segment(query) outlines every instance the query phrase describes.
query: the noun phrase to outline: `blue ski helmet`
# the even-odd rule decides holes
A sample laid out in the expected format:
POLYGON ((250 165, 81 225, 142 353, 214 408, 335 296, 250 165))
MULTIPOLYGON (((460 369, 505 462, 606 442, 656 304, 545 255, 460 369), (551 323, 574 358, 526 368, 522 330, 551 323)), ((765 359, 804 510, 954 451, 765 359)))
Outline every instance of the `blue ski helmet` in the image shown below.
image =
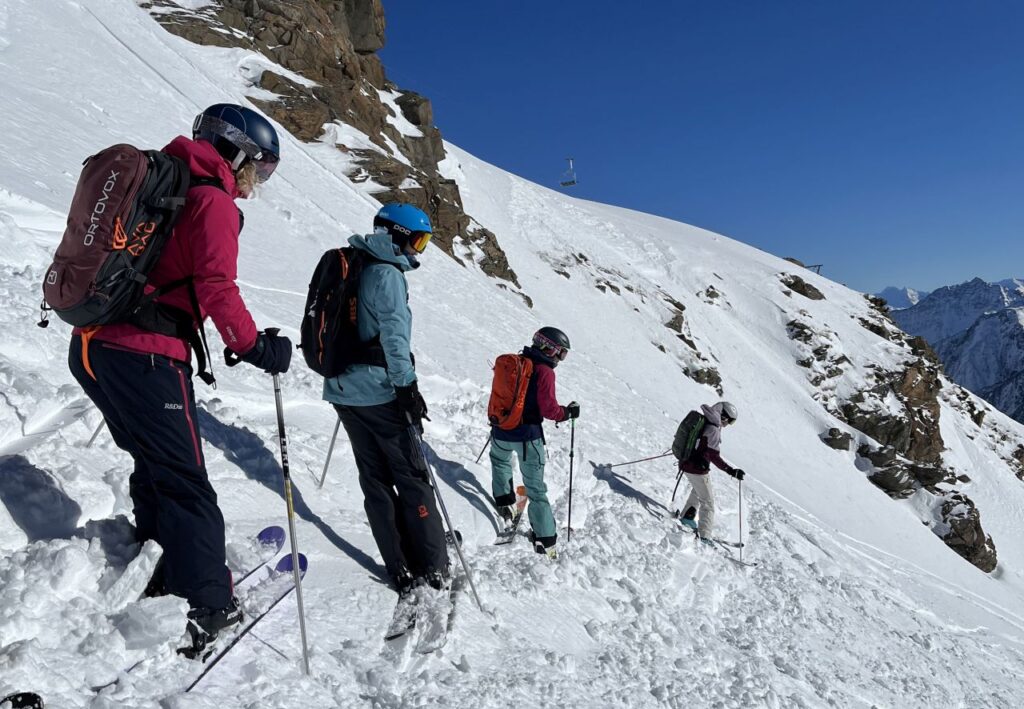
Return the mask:
POLYGON ((230 164, 234 172, 250 160, 255 163, 258 181, 266 182, 275 170, 280 158, 280 147, 277 132, 271 124, 263 115, 249 108, 234 104, 215 104, 197 116, 193 124, 193 138, 209 141, 230 164))
POLYGON ((393 243, 401 249, 410 244, 417 253, 423 253, 432 235, 432 227, 428 216, 420 209, 411 204, 403 203, 387 203, 379 210, 373 221, 374 228, 384 228, 391 237, 393 243))

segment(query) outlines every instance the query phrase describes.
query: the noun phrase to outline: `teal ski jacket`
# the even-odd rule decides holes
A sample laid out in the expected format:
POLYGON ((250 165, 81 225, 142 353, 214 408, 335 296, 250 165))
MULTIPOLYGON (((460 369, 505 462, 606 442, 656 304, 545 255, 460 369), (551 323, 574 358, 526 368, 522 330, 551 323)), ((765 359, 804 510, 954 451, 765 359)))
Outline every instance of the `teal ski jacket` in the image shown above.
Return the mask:
POLYGON ((416 379, 411 356, 411 334, 412 316, 408 304, 408 293, 405 272, 420 266, 415 258, 398 252, 387 233, 375 233, 366 236, 354 235, 349 238, 350 245, 369 254, 375 261, 364 266, 358 291, 357 328, 360 339, 365 342, 379 335, 388 368, 364 364, 351 364, 340 376, 324 379, 323 399, 329 402, 349 406, 370 406, 388 403, 396 398, 394 387, 411 385, 416 379))

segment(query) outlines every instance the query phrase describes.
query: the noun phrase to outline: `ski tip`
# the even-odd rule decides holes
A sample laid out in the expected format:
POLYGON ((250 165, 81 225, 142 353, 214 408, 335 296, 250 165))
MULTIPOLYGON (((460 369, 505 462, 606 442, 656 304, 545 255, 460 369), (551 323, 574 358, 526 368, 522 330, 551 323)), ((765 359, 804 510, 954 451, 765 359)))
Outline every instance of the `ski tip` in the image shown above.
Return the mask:
POLYGON ((283 547, 286 537, 286 532, 282 527, 275 525, 267 527, 258 533, 257 538, 258 542, 262 545, 269 546, 275 546, 279 549, 283 547))
MULTIPOLYGON (((290 554, 281 558, 275 567, 275 571, 279 573, 288 573, 292 572, 294 568, 292 558, 290 554)), ((306 556, 302 553, 298 554, 300 571, 303 575, 307 571, 308 563, 306 556)))
POLYGON ((525 486, 524 485, 520 485, 516 487, 516 494, 520 496, 524 496, 524 498, 527 494, 527 491, 525 486))
POLYGON ((43 699, 38 694, 31 692, 20 692, 0 698, 0 708, 5 709, 44 709, 43 699))

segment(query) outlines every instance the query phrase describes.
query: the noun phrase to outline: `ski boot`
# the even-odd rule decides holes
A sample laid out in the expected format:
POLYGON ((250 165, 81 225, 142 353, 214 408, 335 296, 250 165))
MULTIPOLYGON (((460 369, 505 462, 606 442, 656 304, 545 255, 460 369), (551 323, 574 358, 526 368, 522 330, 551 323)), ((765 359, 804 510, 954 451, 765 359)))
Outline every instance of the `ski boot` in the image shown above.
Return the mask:
POLYGON ((237 598, 233 597, 228 605, 221 609, 196 608, 189 611, 187 629, 191 642, 191 646, 179 649, 179 653, 190 659, 205 658, 208 654, 208 648, 217 638, 220 632, 243 621, 243 614, 237 598))
POLYGON ((535 533, 531 530, 528 534, 528 538, 535 552, 539 554, 545 554, 548 558, 553 560, 558 558, 557 549, 553 540, 550 545, 545 545, 545 543, 536 537, 535 533))

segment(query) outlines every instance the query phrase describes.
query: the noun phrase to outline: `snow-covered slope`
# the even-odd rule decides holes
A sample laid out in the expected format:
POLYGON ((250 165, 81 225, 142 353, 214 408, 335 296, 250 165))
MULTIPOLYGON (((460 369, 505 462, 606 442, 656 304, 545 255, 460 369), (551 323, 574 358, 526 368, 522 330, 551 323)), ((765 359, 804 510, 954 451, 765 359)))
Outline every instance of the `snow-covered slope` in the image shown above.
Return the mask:
MULTIPOLYGON (((385 649, 380 637, 393 605, 363 513, 351 455, 342 435, 323 490, 315 488, 335 419, 319 398, 319 381, 299 364, 283 378, 301 547, 311 560, 304 586, 313 676, 301 676, 294 602, 284 603, 185 699, 181 693, 194 666, 172 654, 185 611, 175 599, 134 600, 156 553, 126 544, 125 522, 98 522, 130 513, 127 459, 104 434, 86 447, 98 419, 66 370, 67 327, 35 328, 40 281, 61 228, 81 158, 117 140, 159 146, 188 127, 194 114, 213 101, 241 100, 266 60, 245 51, 197 47, 167 34, 129 0, 10 0, 0 8, 0 122, 7 158, 0 163, 0 326, 0 452, 0 693, 34 688, 60 707, 510 706, 1015 706, 1023 699, 1017 676, 1024 647, 1022 515, 1024 488, 1003 460, 1021 438, 1021 427, 993 411, 979 427, 964 414, 952 387, 940 400, 945 465, 972 478, 965 484, 999 550, 999 568, 986 575, 951 551, 934 532, 927 491, 896 503, 869 482, 854 452, 826 448, 818 437, 830 426, 869 441, 828 412, 870 383, 871 368, 899 369, 909 352, 860 325, 873 316, 863 296, 806 271, 799 274, 825 296, 811 300, 779 282, 793 265, 722 236, 656 217, 569 198, 510 175, 450 145, 444 169, 460 186, 468 212, 497 234, 534 307, 477 270, 431 250, 410 280, 418 370, 433 419, 425 432, 444 498, 462 534, 488 614, 462 598, 447 648, 422 658, 385 649), (554 564, 518 545, 493 547, 496 521, 487 501, 489 470, 472 462, 487 436, 484 413, 493 357, 517 348, 542 324, 558 325, 573 339, 573 353, 559 369, 559 397, 581 401, 573 477, 573 537, 554 564), (685 411, 718 398, 716 390, 683 374, 709 380, 716 369, 724 395, 740 408, 740 421, 725 432, 724 456, 749 472, 742 503, 745 556, 760 565, 741 569, 716 550, 701 553, 665 516, 675 471, 664 461, 613 469, 607 464, 662 453, 685 411), (835 373, 816 383, 786 325, 798 319, 827 334, 835 373)), ((347 160, 330 143, 306 145, 285 137, 281 168, 257 199, 247 202, 239 280, 259 325, 295 330, 309 273, 322 251, 369 224, 378 203, 343 176, 347 160)), ((269 379, 250 369, 220 367, 218 390, 199 388, 207 462, 234 542, 284 517, 269 379)), ((568 518, 569 431, 549 427, 548 486, 560 524, 568 518)), ((716 474, 722 536, 737 536, 742 498, 731 480, 716 474)))

